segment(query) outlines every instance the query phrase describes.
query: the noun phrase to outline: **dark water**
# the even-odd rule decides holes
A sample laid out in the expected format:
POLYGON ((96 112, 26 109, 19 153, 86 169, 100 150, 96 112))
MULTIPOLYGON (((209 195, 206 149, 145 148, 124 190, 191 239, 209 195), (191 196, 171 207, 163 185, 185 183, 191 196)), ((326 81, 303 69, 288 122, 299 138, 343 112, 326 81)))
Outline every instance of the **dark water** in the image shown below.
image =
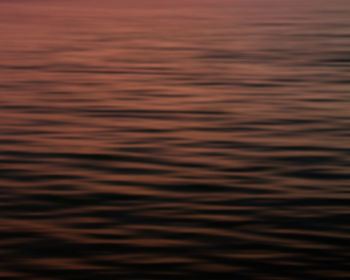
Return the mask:
POLYGON ((197 2, 168 5, 133 1, 127 5, 89 2, 55 5, 37 1, 0 1, 0 279, 144 279, 254 279, 258 280, 349 279, 350 199, 350 1, 263 1, 224 1, 220 4, 203 5, 197 2))

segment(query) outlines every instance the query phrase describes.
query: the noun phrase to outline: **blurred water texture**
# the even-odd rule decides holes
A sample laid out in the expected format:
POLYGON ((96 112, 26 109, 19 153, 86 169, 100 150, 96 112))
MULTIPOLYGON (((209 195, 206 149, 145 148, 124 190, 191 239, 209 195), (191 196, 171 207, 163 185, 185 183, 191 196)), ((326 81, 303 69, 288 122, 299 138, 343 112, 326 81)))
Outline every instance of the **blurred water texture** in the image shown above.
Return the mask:
POLYGON ((80 7, 79 2, 1 1, 0 10, 0 279, 145 279, 257 279, 262 280, 349 279, 349 242, 350 87, 350 6, 348 1, 262 1, 225 1, 220 4, 189 2, 167 5, 136 4, 128 7, 112 2, 103 4, 88 2, 80 7))

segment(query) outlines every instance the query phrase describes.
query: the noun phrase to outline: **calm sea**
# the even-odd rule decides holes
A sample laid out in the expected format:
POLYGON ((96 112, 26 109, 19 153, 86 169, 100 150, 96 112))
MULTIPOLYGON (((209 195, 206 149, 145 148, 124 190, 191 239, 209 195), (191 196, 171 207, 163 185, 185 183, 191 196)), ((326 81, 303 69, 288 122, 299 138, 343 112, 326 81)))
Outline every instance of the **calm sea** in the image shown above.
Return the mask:
POLYGON ((234 0, 208 1, 123 1, 35 1, 0 1, 0 279, 47 280, 77 280, 81 279, 114 280, 195 280, 199 279, 270 280, 349 279, 350 235, 350 1, 234 0))

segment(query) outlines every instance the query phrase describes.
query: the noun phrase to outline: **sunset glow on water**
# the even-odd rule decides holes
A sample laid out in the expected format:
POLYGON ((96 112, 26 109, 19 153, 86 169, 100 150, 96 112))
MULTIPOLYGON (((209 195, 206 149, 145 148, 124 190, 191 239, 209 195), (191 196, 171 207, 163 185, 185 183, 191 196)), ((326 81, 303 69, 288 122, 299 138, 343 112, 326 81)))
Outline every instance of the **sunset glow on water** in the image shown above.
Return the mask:
POLYGON ((0 1, 0 279, 50 280, 83 279, 121 280, 192 279, 272 280, 349 279, 350 199, 350 1, 327 1, 258 0, 155 1, 33 1, 0 1))

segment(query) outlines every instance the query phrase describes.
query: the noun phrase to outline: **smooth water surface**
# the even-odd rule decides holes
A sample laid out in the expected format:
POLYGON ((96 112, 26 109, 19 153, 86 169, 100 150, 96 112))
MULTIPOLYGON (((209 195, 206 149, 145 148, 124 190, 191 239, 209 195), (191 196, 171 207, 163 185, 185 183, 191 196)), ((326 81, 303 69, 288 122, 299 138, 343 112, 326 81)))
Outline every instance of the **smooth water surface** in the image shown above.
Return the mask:
POLYGON ((0 279, 51 280, 67 279, 138 280, 172 279, 293 280, 316 279, 350 279, 349 262, 350 218, 350 5, 349 1, 236 0, 217 2, 181 1, 177 3, 137 1, 122 4, 117 1, 34 1, 0 1, 0 279))

